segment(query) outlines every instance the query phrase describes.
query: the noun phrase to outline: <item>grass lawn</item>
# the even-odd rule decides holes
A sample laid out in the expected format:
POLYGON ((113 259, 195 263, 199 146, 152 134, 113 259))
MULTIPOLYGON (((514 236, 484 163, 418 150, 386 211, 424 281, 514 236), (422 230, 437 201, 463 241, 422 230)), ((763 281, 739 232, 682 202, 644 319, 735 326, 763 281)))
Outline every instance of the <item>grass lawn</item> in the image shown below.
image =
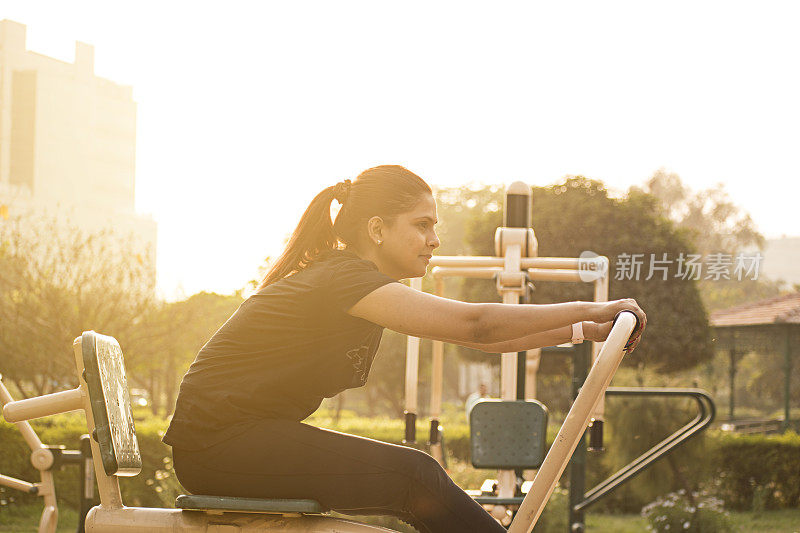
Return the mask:
MULTIPOLYGON (((43 508, 41 504, 36 505, 31 504, 29 505, 12 505, 0 507, 0 531, 5 532, 17 532, 34 533, 38 531, 38 526, 41 516, 43 508)), ((64 506, 59 506, 58 510, 59 514, 58 521, 57 533, 75 533, 78 521, 78 512, 64 506)))
MULTIPOLYGON (((800 533, 800 509, 785 510, 756 513, 748 512, 731 514, 741 533, 800 533)), ((41 505, 28 505, 26 506, 8 506, 0 508, 0 531, 5 532, 36 533, 42 509, 41 505)), ((646 531, 646 521, 638 515, 605 515, 588 513, 587 518, 587 531, 591 533, 638 533, 646 531)), ((75 533, 78 516, 74 510, 62 507, 59 511, 58 533, 75 533)), ((379 523, 387 527, 396 527, 393 521, 369 521, 373 523, 379 523)), ((410 528, 397 528, 410 532, 410 528)))

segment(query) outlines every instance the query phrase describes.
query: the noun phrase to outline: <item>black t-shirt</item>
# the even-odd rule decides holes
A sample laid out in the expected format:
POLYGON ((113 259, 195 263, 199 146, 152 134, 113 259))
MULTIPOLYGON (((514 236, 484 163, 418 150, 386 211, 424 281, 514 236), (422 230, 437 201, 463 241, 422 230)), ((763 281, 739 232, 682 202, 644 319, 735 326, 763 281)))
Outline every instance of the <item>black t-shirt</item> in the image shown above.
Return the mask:
POLYGON ((189 450, 203 449, 244 431, 255 421, 266 418, 302 420, 315 411, 325 397, 331 397, 344 390, 364 386, 384 328, 373 323, 347 314, 347 310, 373 290, 396 280, 378 271, 377 266, 347 250, 332 250, 299 272, 269 285, 250 296, 202 348, 182 380, 173 417, 163 441, 172 446, 189 450))

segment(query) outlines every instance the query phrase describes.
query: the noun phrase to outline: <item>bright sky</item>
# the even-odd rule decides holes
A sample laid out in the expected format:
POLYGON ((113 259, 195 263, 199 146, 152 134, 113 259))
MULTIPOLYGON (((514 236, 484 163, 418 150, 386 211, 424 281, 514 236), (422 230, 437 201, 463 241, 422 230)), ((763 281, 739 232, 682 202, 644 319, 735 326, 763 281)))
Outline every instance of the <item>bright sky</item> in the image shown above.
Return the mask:
POLYGON ((133 87, 138 109, 137 210, 153 215, 159 225, 158 265, 160 290, 169 297, 205 290, 230 292, 244 285, 267 255, 276 255, 312 197, 323 188, 378 163, 401 163, 434 185, 453 186, 470 182, 551 184, 568 174, 584 174, 621 191, 645 181, 659 166, 676 173, 696 191, 723 181, 733 201, 750 213, 765 236, 800 235, 798 149, 800 145, 800 2, 481 2, 174 2, 55 2, 3 0, 0 15, 27 25, 28 49, 72 62, 75 39, 95 45, 95 74, 133 87))

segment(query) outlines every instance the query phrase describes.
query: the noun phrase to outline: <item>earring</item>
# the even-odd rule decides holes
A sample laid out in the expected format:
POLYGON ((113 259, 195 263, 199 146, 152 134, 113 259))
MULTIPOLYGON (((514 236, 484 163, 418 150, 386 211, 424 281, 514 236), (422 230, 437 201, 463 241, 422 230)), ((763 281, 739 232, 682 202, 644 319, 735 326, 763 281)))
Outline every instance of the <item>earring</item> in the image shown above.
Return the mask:
POLYGON ((382 243, 382 241, 381 240, 377 240, 377 245, 381 245, 382 243))

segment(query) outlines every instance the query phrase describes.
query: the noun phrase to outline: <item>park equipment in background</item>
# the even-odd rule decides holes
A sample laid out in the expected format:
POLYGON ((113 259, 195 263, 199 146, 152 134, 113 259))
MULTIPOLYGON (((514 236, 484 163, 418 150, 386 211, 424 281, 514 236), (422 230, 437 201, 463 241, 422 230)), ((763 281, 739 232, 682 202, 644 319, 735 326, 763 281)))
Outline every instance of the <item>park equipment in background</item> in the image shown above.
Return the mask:
MULTIPOLYGON (((495 256, 434 256, 430 262, 436 296, 442 296, 445 277, 463 277, 493 279, 504 304, 530 303, 534 281, 582 282, 594 284, 594 302, 608 301, 609 263, 607 258, 588 253, 579 258, 538 257, 538 243, 531 225, 531 189, 526 183, 514 182, 508 188, 505 196, 504 225, 495 231, 495 256)), ((526 406, 516 405, 516 401, 526 403, 526 373, 534 386, 541 350, 501 354, 501 401, 481 408, 480 424, 487 424, 492 417, 503 418, 507 411, 525 411, 528 415, 513 419, 514 428, 506 427, 503 435, 526 435, 529 439, 518 441, 520 446, 531 449, 536 446, 540 436, 546 433, 547 422, 546 411, 541 404, 526 406), (536 431, 526 431, 535 418, 536 431), (536 411, 544 412, 545 416, 537 415, 536 411)), ((497 452, 507 457, 497 463, 507 465, 498 474, 496 496, 480 496, 480 503, 490 506, 494 497, 493 515, 508 522, 511 517, 507 503, 520 501, 522 469, 537 467, 542 462, 544 449, 538 459, 531 456, 513 466, 508 448, 497 438, 494 445, 497 452)), ((430 453, 445 467, 445 454, 442 448, 443 437, 440 422, 443 375, 443 341, 433 341, 430 410, 430 453)), ((407 345, 405 395, 405 442, 414 444, 417 413, 417 392, 419 361, 419 338, 409 336, 407 345)), ((602 445, 603 404, 602 397, 591 416, 594 439, 602 445)), ((480 439, 482 448, 488 446, 485 430, 475 429, 470 434, 480 439)), ((411 287, 421 291, 422 278, 410 279, 411 287)), ((596 359, 601 347, 600 343, 592 343, 592 360, 596 359)))
MULTIPOLYGON (((501 400, 478 401, 470 413, 470 444, 473 467, 500 469, 498 480, 487 479, 479 490, 466 491, 507 526, 522 509, 521 505, 536 482, 525 481, 522 470, 546 467, 542 463, 546 449, 547 408, 536 400, 535 374, 542 354, 571 353, 573 364, 573 397, 576 401, 591 368, 597 361, 603 343, 569 344, 524 352, 501 354, 501 400)), ((507 190, 503 225, 495 233, 495 257, 471 257, 435 256, 431 261, 435 295, 443 296, 443 278, 453 276, 494 279, 504 304, 530 303, 534 280, 594 283, 594 297, 597 302, 608 301, 609 265, 607 258, 586 252, 579 258, 537 258, 537 241, 530 225, 532 212, 530 188, 522 182, 515 182, 507 190)), ((706 392, 696 389, 616 387, 607 389, 606 396, 685 397, 694 399, 699 407, 696 417, 585 494, 586 442, 582 433, 572 452, 568 508, 570 531, 583 531, 585 527, 585 509, 640 473, 710 425, 715 415, 714 402, 706 392)), ((443 383, 443 341, 432 341, 432 353, 429 445, 431 454, 446 468, 443 430, 439 421, 443 383)), ((417 401, 419 338, 409 337, 407 347, 405 396, 405 443, 414 444, 417 401)), ((590 417, 588 450, 603 451, 604 396, 600 395, 590 417)), ((422 279, 411 279, 411 286, 421 291, 422 279)))
MULTIPOLYGON (((26 443, 31 449, 31 464, 39 471, 41 482, 32 483, 0 474, 0 485, 43 497, 44 507, 38 529, 39 533, 54 533, 57 527, 58 515, 53 471, 67 465, 78 465, 80 500, 79 516, 83 518, 95 502, 94 479, 94 471, 91 461, 91 452, 89 446, 89 435, 81 436, 81 450, 68 450, 62 445, 44 445, 25 418, 15 423, 26 443)), ((2 382, 2 375, 0 375, 0 408, 14 401, 8 390, 2 382)), ((79 520, 77 533, 83 533, 84 529, 82 520, 79 520)))
MULTIPOLYGON (((101 504, 92 508, 85 517, 86 532, 128 533, 139 532, 155 533, 180 531, 198 533, 212 530, 239 531, 257 531, 366 533, 390 530, 323 515, 324 508, 312 500, 257 499, 195 495, 178 497, 176 509, 127 507, 123 503, 117 477, 137 475, 141 468, 141 460, 130 403, 122 352, 116 339, 90 331, 75 339, 74 350, 79 386, 72 390, 6 403, 3 409, 4 419, 17 424, 32 419, 81 409, 85 412, 91 447, 91 453, 101 504)), ((622 312, 617 318, 615 325, 560 431, 557 444, 552 446, 511 527, 513 531, 531 531, 579 439, 597 403, 601 398, 624 354, 624 348, 636 326, 636 317, 630 312, 622 312)), ((52 492, 46 500, 45 516, 57 515, 55 496, 52 492)), ((47 524, 55 524, 48 518, 47 524)))

